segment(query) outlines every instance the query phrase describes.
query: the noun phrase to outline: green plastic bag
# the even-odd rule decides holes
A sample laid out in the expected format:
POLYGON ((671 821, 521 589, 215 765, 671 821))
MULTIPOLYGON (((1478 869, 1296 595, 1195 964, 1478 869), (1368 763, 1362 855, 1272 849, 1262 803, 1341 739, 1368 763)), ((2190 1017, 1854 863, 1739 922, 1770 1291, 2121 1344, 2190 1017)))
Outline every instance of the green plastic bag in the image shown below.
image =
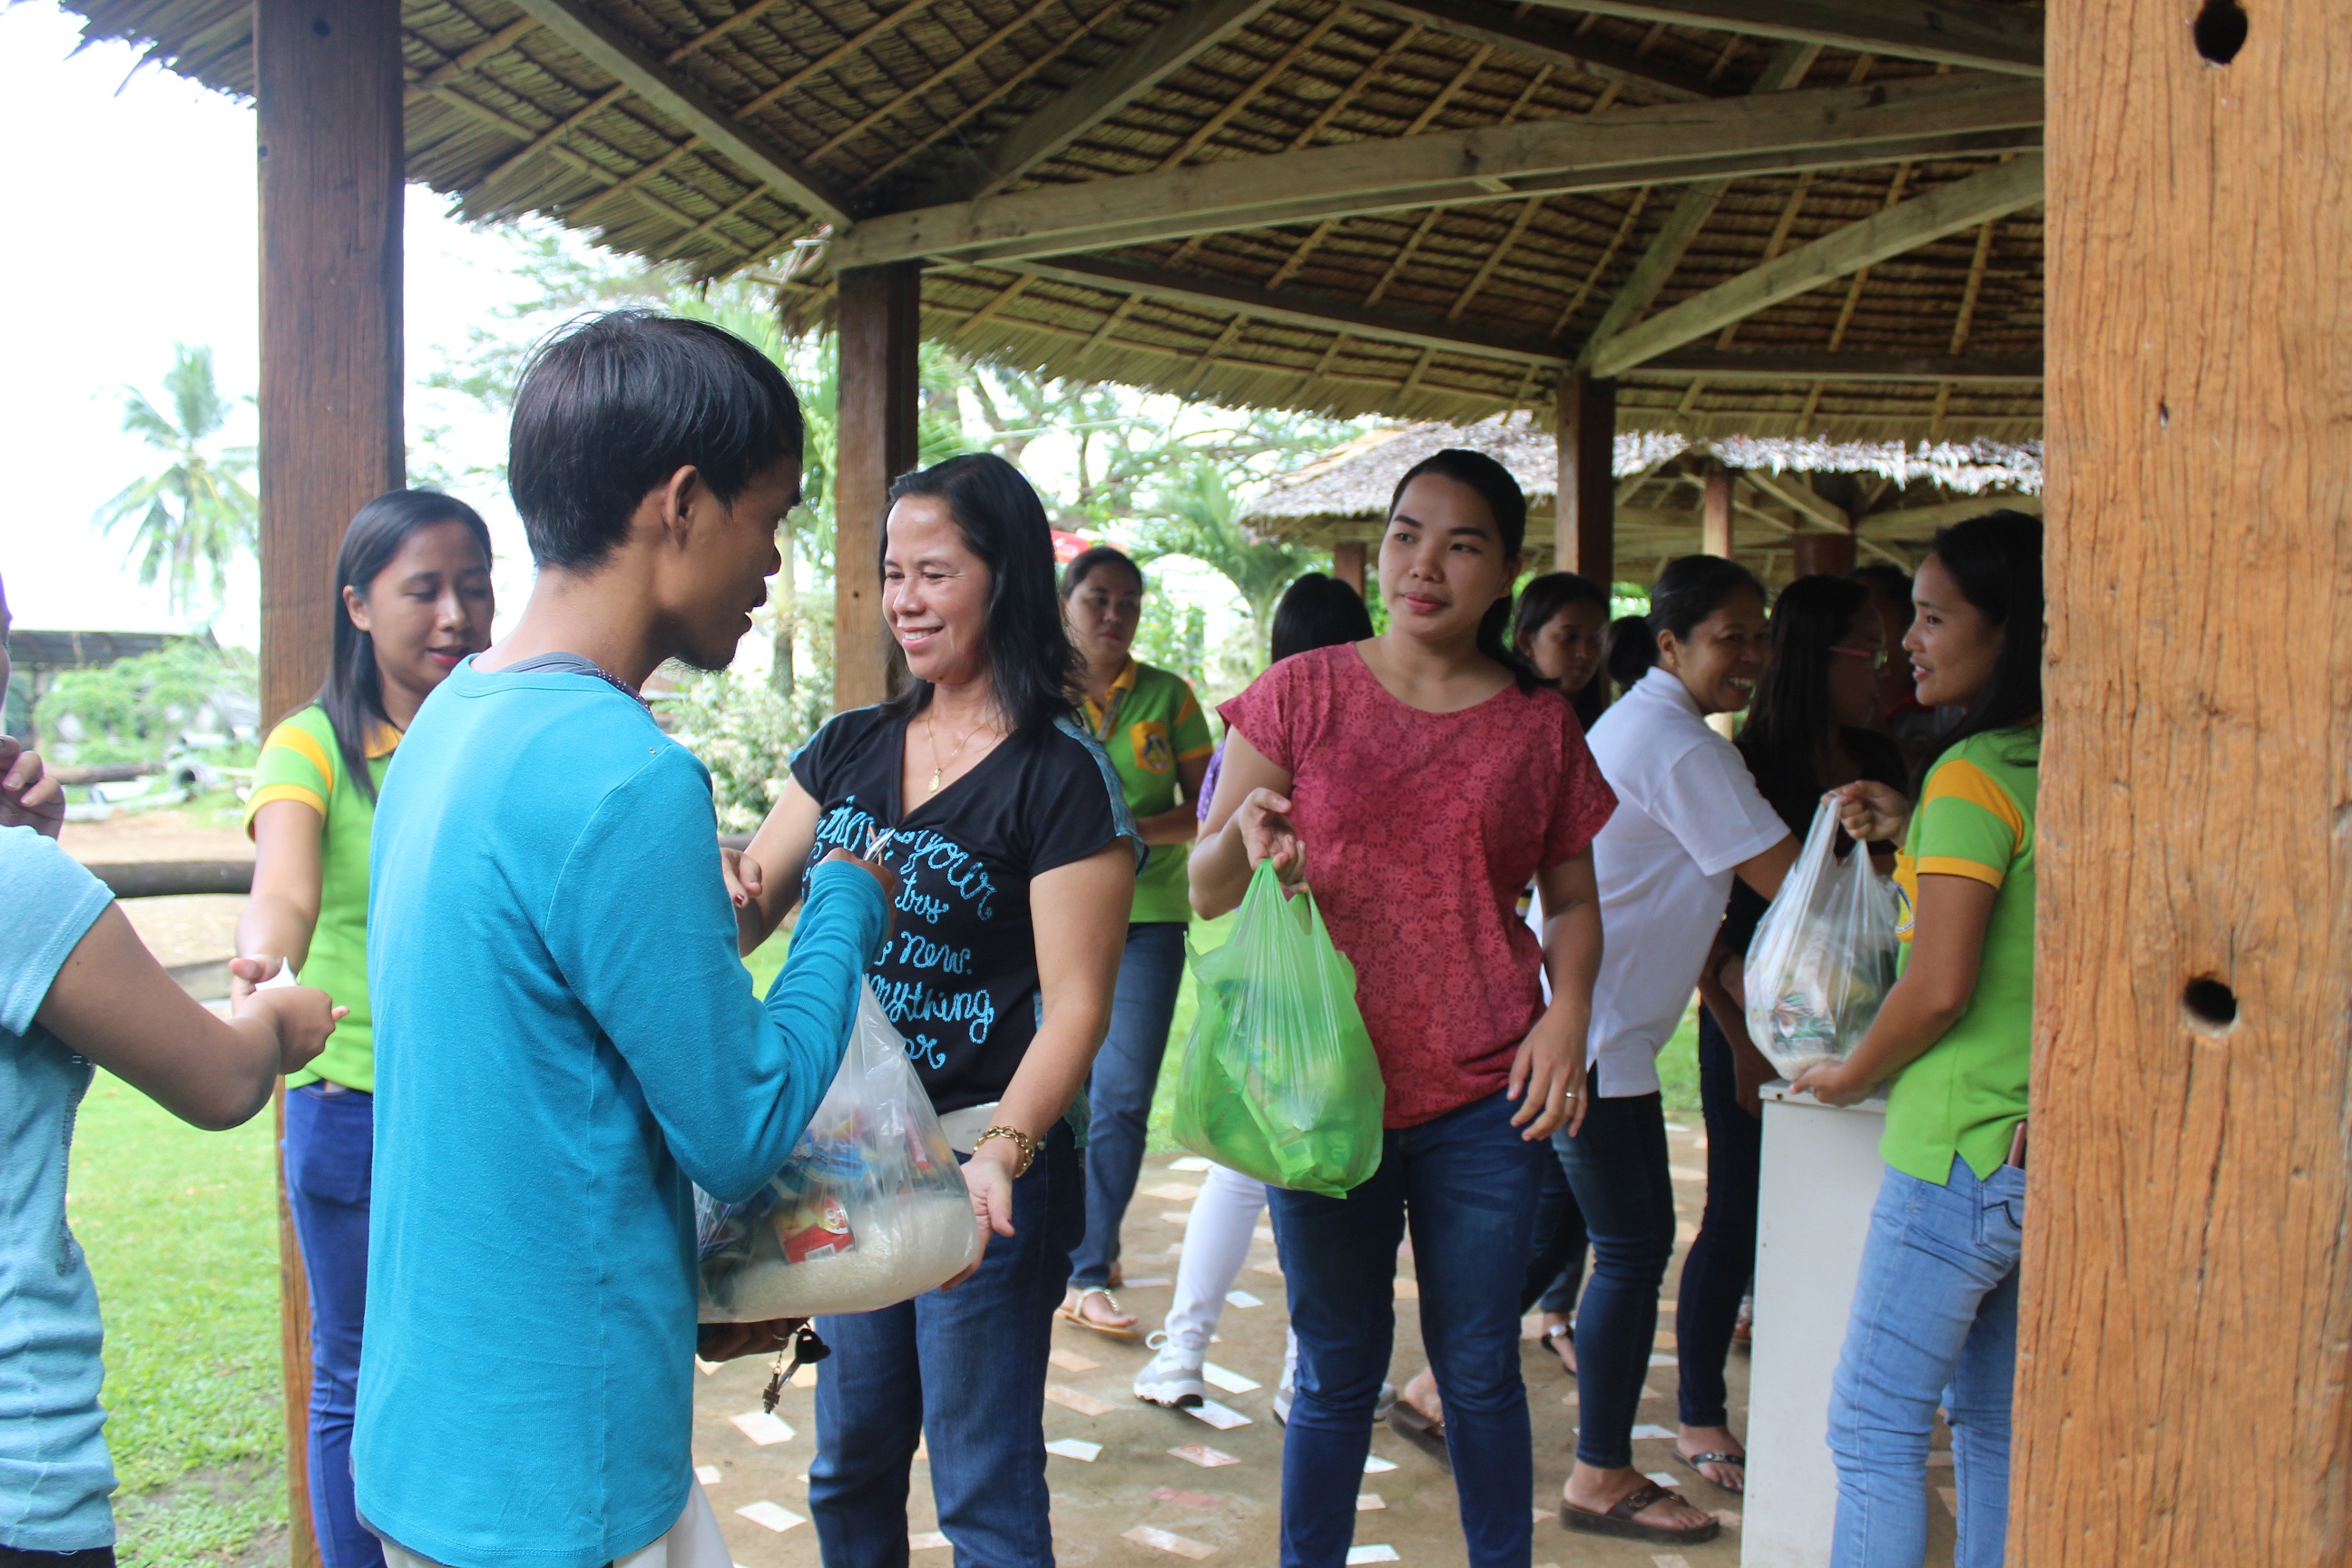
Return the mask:
POLYGON ((1352 963, 1334 947, 1310 892, 1285 896, 1270 861, 1261 863, 1244 893, 1234 931, 1223 946, 1205 952, 1187 948, 1198 987, 1198 1012, 1180 1060, 1173 1118, 1174 1136, 1182 1146, 1229 1168, 1281 1187, 1339 1197, 1372 1175, 1381 1162, 1385 1090, 1377 1057, 1355 1001, 1356 977, 1352 963))

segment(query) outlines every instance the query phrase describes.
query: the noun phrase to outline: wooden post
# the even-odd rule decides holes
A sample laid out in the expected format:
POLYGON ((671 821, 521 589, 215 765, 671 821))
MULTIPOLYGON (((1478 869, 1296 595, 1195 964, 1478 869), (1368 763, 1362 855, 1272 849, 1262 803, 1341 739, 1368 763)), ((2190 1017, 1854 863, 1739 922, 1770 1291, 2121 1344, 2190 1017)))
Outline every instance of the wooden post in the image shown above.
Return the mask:
MULTIPOLYGON (((273 721, 310 699, 326 672, 334 616, 333 567, 345 525, 364 501, 404 482, 402 297, 404 171, 402 45, 399 0, 255 0, 253 25, 259 189, 261 696, 264 721, 273 721)), ((313 1568, 320 1560, 309 1509, 307 1433, 310 1358, 307 1282, 285 1201, 280 1161, 281 1353, 293 1568, 313 1568)))
POLYGON ((1612 471, 1615 429, 1616 387, 1614 382, 1595 380, 1580 371, 1563 374, 1556 387, 1556 437, 1559 467, 1555 503, 1555 558, 1607 590, 1614 578, 1614 479, 1612 471))
POLYGON ((1360 598, 1367 595, 1368 548, 1364 541, 1337 542, 1333 549, 1333 575, 1355 589, 1360 598))
POLYGON ((1733 555, 1733 517, 1731 499, 1731 479, 1727 471, 1718 467, 1710 469, 1704 479, 1701 552, 1728 558, 1733 555))
POLYGON ((1829 530, 1811 529, 1792 534, 1793 576, 1819 575, 1845 576, 1854 570, 1859 557, 1855 535, 1829 530))
POLYGON ((899 657, 883 622, 877 565, 889 485, 896 477, 918 466, 919 303, 919 268, 915 262, 844 270, 837 276, 839 362, 835 503, 835 650, 834 699, 836 711, 886 700, 899 657))
POLYGON ((2352 233, 2350 3, 2290 0, 2262 5, 2120 0, 2049 11, 2047 736, 2040 773, 2037 1012, 2010 1561, 2037 1568, 2352 1562, 2352 1185, 2345 1139, 2352 1119, 2352 330, 2341 270, 2352 233))

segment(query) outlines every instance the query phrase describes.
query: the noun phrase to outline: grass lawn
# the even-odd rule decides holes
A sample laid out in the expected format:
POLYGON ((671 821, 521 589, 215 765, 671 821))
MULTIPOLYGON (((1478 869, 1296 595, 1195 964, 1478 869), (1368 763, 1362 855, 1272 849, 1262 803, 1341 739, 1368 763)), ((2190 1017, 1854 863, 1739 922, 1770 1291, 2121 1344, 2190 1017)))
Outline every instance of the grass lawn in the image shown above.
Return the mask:
MULTIPOLYGON (((271 1120, 267 1113, 228 1134, 197 1132, 103 1072, 81 1109, 75 1135, 69 1215, 97 1279, 106 1321, 108 1439, 121 1484, 115 1503, 124 1568, 194 1568, 239 1556, 286 1519, 278 1355, 277 1258, 271 1120)), ((1696 1112, 1696 1022, 1687 1017, 1659 1060, 1669 1112, 1696 1112)), ((1150 1131, 1150 1148, 1168 1151, 1175 1061, 1196 1012, 1190 972, 1182 984, 1150 1131)), ((746 961, 761 991, 782 964, 790 935, 781 932, 746 961)), ((1232 917, 1194 925, 1195 945, 1216 946, 1230 929, 1232 917)))

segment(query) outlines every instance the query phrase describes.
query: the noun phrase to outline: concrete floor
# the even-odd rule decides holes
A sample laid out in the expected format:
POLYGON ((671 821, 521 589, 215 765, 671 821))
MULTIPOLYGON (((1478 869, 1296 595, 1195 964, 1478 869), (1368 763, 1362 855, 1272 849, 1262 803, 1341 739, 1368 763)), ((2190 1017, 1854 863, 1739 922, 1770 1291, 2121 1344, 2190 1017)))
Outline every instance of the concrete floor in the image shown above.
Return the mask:
MULTIPOLYGON (((1061 1563, 1136 1565, 1198 1559, 1261 1565, 1276 1563, 1282 1431, 1268 1409, 1282 1363, 1286 1311, 1270 1233, 1263 1227, 1237 1288, 1263 1304, 1226 1309, 1210 1360, 1263 1384, 1254 1391, 1213 1394, 1249 1422, 1220 1432, 1192 1415, 1136 1402, 1129 1385, 1147 1352, 1059 1323, 1051 1387, 1075 1397, 1045 1405, 1045 1436, 1101 1445, 1096 1458, 1049 1458, 1057 1554, 1061 1563), (1202 1469, 1169 1451, 1189 1444, 1203 1444, 1240 1462, 1202 1469)), ((742 1568, 811 1568, 819 1562, 814 1530, 806 1521, 806 1471, 814 1453, 813 1377, 787 1390, 777 1412, 792 1436, 761 1444, 730 1419, 758 1410, 768 1367, 749 1360, 715 1370, 699 1384, 695 1458, 719 1477, 708 1491, 742 1568)), ((1522 1348, 1537 1447, 1534 1563, 1622 1568, 1734 1568, 1739 1558, 1740 1498, 1709 1484, 1676 1460, 1670 1437, 1636 1440, 1637 1464, 1673 1478, 1689 1501, 1722 1515, 1726 1528, 1715 1542, 1682 1550, 1567 1533, 1554 1517, 1574 1437, 1576 1384, 1531 1337, 1522 1348)), ((1402 1563, 1451 1564, 1464 1560, 1450 1477, 1433 1460, 1381 1427, 1371 1450, 1396 1468, 1364 1478, 1357 1551, 1387 1546, 1402 1563)), ((1194 1176, 1171 1169, 1172 1155, 1150 1158, 1125 1229, 1126 1272, 1132 1280, 1171 1276, 1194 1176)), ((1694 1233, 1704 1193, 1703 1138, 1692 1115, 1670 1138, 1685 1245, 1694 1233)), ((1675 1419, 1670 1275, 1654 1370, 1639 1418, 1672 1431, 1675 1419)), ((924 1462, 918 1457, 908 1524, 915 1568, 948 1568, 951 1553, 937 1534, 924 1462)), ((1400 1384, 1423 1365, 1409 1258, 1401 1260, 1394 1379, 1400 1384)), ((1154 1328, 1170 1303, 1168 1285, 1135 1283, 1120 1290, 1121 1300, 1154 1328)), ((1735 1428, 1746 1424, 1746 1354, 1735 1352, 1728 1373, 1735 1428)), ((1949 1563, 1949 1517, 1935 1507, 1933 1562, 1949 1563)))

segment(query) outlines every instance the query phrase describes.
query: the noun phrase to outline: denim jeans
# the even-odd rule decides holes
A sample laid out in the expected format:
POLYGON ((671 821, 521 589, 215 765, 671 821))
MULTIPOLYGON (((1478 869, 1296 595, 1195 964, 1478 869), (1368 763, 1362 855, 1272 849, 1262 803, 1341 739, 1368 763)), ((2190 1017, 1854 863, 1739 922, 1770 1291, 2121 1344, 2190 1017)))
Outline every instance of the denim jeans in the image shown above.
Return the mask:
POLYGON ((1682 1265, 1675 1324, 1681 1422, 1689 1426, 1727 1426, 1728 1399, 1723 1373, 1741 1300, 1755 1270, 1762 1122, 1740 1106, 1730 1044, 1704 1006, 1699 1009, 1697 1056, 1706 1141, 1706 1188, 1703 1219, 1682 1265))
POLYGON ((308 1447, 309 1491, 314 1528, 325 1568, 383 1568, 381 1543, 359 1521, 354 1502, 351 1450, 364 1317, 373 1147, 373 1095, 317 1082, 289 1090, 286 1099, 284 1153, 289 1205, 308 1278, 312 1356, 308 1447))
POLYGON ((1580 1419, 1575 1456, 1580 1462, 1607 1469, 1632 1466, 1631 1437, 1653 1352, 1660 1292, 1675 1238, 1675 1218, 1661 1096, 1654 1092, 1640 1096, 1592 1099, 1579 1135, 1555 1134, 1553 1142, 1584 1218, 1594 1260, 1575 1323, 1580 1419))
POLYGON ((1151 1102, 1160 1074, 1185 963, 1185 924, 1161 921, 1129 925, 1107 1037, 1094 1061, 1087 1087, 1092 1119, 1087 1136, 1085 1237, 1072 1263, 1070 1284, 1082 1288, 1105 1286, 1119 1256, 1119 1232, 1140 1168, 1151 1102))
POLYGON ((2005 1548, 2024 1178, 2022 1169, 2003 1165, 1981 1183, 1957 1155, 1944 1185, 1888 1168, 1874 1210, 1831 1401, 1827 1433, 1840 1480, 1832 1568, 1918 1568, 1926 1553, 1928 1442, 1939 1401, 1952 1425, 1958 1503, 1955 1568, 2000 1568, 2005 1548))
POLYGON ((1558 1158, 1548 1155, 1539 1161, 1539 1185, 1533 1218, 1530 1263, 1521 1293, 1521 1313, 1535 1306, 1547 1313, 1573 1314, 1587 1267, 1588 1238, 1582 1216, 1558 1158))
POLYGON ((1053 1318, 1083 1224, 1084 1173, 1074 1136, 1065 1121, 1052 1129, 1029 1172, 1014 1184, 1014 1237, 992 1236, 979 1272, 961 1285, 874 1312, 817 1318, 816 1329, 834 1352, 820 1368, 815 1401, 818 1456, 810 1466, 808 1496, 823 1561, 833 1568, 903 1568, 908 1560, 907 1506, 911 1462, 919 1441, 926 1442, 939 1521, 959 1564, 977 1568, 1044 1568, 1054 1561, 1042 1424, 1053 1318))
POLYGON ((1351 1543, 1377 1395, 1388 1371, 1395 1329, 1392 1287, 1400 1242, 1410 1223, 1418 1278, 1423 1346, 1444 1397, 1446 1436, 1467 1551, 1472 1568, 1525 1568, 1531 1551, 1532 1440, 1519 1361, 1517 1300, 1528 1265, 1529 1232, 1543 1150, 1508 1124, 1516 1108, 1498 1092, 1412 1128, 1388 1131, 1377 1173, 1341 1199, 1274 1188, 1269 1194, 1300 1361, 1284 1447, 1280 1561, 1288 1568, 1339 1568, 1351 1543))

